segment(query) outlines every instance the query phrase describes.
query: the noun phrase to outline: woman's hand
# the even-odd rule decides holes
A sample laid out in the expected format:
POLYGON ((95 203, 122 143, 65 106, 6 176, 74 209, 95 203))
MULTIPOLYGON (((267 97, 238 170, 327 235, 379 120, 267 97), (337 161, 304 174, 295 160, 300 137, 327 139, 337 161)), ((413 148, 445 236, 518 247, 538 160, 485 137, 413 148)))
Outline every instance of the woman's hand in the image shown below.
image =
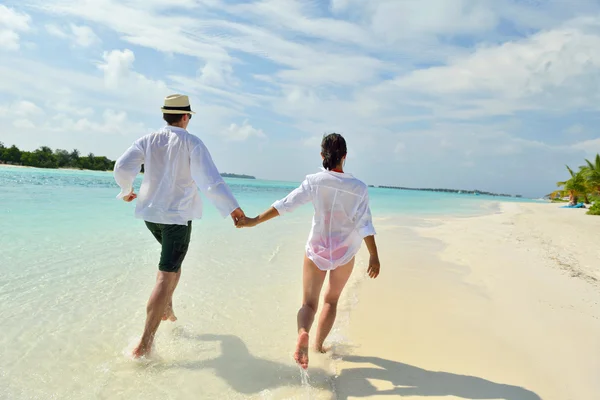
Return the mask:
POLYGON ((370 256, 369 262, 369 266, 367 271, 370 278, 374 279, 379 275, 380 269, 380 262, 377 254, 375 254, 370 256))

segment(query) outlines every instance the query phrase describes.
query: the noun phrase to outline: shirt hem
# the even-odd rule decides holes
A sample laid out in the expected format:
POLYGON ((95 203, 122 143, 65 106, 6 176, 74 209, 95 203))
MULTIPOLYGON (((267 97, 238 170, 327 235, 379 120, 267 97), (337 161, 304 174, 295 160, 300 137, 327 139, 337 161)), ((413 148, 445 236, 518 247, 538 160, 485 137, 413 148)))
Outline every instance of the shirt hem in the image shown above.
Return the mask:
POLYGON ((306 256, 316 265, 319 270, 324 271, 331 271, 337 269, 337 268, 350 262, 358 253, 358 251, 354 252, 351 256, 347 256, 342 259, 343 261, 332 262, 328 262, 328 266, 326 267, 321 266, 312 252, 308 246, 305 250, 306 256))

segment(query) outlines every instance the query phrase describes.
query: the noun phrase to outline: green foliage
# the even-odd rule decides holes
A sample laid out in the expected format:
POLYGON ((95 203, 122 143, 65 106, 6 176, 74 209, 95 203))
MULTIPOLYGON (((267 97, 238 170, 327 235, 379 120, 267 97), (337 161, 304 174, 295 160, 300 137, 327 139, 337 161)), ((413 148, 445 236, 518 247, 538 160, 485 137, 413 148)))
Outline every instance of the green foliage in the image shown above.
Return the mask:
POLYGON ((7 162, 18 164, 21 160, 21 156, 22 152, 14 145, 9 148, 4 148, 1 155, 0 160, 7 162))
POLYGON ((578 172, 574 172, 568 165, 567 167, 570 177, 568 180, 559 182, 556 185, 562 189, 549 195, 553 202, 560 201, 555 198, 558 196, 564 196, 568 194, 571 198, 582 197, 586 204, 594 203, 587 213, 590 215, 600 215, 600 153, 592 161, 585 159, 586 165, 580 167, 578 172))
POLYGON ((70 152, 62 149, 53 150, 47 146, 43 146, 32 152, 22 151, 14 145, 9 148, 5 147, 0 141, 0 163, 8 163, 18 165, 22 165, 40 168, 70 168, 96 170, 113 170, 115 162, 103 156, 95 156, 92 152, 86 157, 80 157, 80 153, 76 148, 70 152))
POLYGON ((576 197, 581 196, 585 198, 587 203, 588 185, 584 169, 580 169, 576 174, 569 166, 566 166, 571 178, 566 181, 557 182, 557 186, 561 187, 570 195, 576 197))
POLYGON ((600 154, 597 154, 594 163, 586 159, 586 165, 581 168, 586 179, 588 187, 591 193, 600 194, 600 154))
POLYGON ((587 212, 588 215, 600 215, 600 202, 598 201, 597 200, 587 212))

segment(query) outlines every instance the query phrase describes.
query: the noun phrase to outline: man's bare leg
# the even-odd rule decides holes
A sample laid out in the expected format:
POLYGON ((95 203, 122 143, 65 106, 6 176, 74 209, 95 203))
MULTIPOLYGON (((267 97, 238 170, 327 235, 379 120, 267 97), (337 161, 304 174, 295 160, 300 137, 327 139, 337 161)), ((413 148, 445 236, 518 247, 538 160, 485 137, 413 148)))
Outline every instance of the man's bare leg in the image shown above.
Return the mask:
POLYGON ((177 277, 177 273, 158 271, 156 283, 147 305, 147 315, 144 332, 139 344, 133 351, 133 357, 138 358, 150 353, 155 334, 159 326, 169 299, 172 294, 177 277))
POLYGON ((334 324, 336 316, 338 300, 352 272, 355 260, 353 258, 350 262, 331 271, 329 277, 329 285, 325 294, 323 308, 320 315, 316 338, 315 347, 317 351, 324 353, 323 343, 330 332, 334 324))
POLYGON ((297 317, 298 331, 298 338, 294 355, 296 362, 304 369, 308 369, 308 356, 309 334, 318 306, 320 292, 327 272, 319 270, 313 262, 305 256, 303 270, 303 300, 302 307, 299 309, 297 317))
POLYGON ((177 276, 174 283, 173 291, 172 291, 164 313, 162 319, 164 321, 168 320, 173 322, 177 320, 177 318, 174 313, 173 306, 172 297, 177 286, 181 275, 181 269, 178 270, 177 274, 176 272, 177 276))

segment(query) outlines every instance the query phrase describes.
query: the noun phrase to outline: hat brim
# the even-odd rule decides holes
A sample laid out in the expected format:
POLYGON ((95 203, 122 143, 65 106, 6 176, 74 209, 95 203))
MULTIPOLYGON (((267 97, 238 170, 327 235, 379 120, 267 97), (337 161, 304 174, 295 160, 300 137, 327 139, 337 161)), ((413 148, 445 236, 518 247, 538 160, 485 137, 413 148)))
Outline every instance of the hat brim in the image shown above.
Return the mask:
POLYGON ((161 108, 161 111, 165 114, 197 114, 193 111, 189 110, 190 111, 184 110, 174 110, 161 108))

